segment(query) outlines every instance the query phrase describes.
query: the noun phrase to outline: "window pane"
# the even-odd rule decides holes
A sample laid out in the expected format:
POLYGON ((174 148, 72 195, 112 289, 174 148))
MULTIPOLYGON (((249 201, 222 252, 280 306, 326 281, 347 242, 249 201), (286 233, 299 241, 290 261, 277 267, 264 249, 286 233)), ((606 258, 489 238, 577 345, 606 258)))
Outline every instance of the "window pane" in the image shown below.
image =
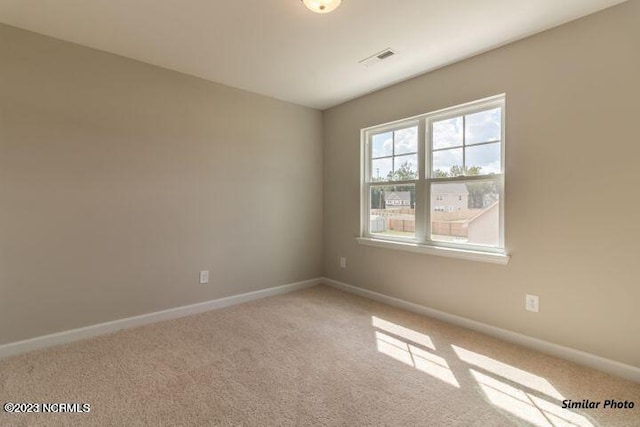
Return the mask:
POLYGON ((500 213, 499 200, 499 193, 497 181, 487 181, 485 182, 476 182, 436 184, 431 184, 431 239, 436 241, 462 243, 490 246, 499 246, 500 213))
POLYGON ((432 152, 432 156, 433 168, 432 177, 445 177, 462 175, 463 149, 459 148, 460 149, 451 149, 432 152))
POLYGON ((501 108, 497 108, 488 110, 468 115, 465 118, 465 141, 466 145, 484 142, 497 141, 501 140, 501 108))
POLYGON ((372 160, 371 177, 371 181, 381 181, 390 180, 392 173, 392 158, 384 158, 372 160))
POLYGON ((418 136, 417 134, 418 130, 417 126, 408 128, 394 131, 395 155, 401 154, 416 153, 418 144, 418 136))
POLYGON ((495 173, 501 173, 501 145, 499 142, 490 144, 477 146, 467 147, 466 150, 466 162, 468 175, 477 175, 495 173))
POLYGON ((415 184, 406 184, 408 185, 384 186, 371 186, 369 231, 373 234, 378 234, 388 236, 406 237, 415 238, 415 184))
POLYGON ((433 149, 439 149, 463 145, 463 136, 462 125, 463 121, 462 116, 434 122, 432 126, 432 140, 433 149))
POLYGON ((382 157, 387 156, 391 156, 393 153, 393 132, 386 132, 388 133, 377 134, 372 137, 372 158, 382 157))
POLYGON ((413 180, 418 178, 418 172, 417 165, 418 163, 417 154, 410 154, 412 155, 396 156, 394 159, 394 173, 393 180, 399 181, 406 180, 413 180))

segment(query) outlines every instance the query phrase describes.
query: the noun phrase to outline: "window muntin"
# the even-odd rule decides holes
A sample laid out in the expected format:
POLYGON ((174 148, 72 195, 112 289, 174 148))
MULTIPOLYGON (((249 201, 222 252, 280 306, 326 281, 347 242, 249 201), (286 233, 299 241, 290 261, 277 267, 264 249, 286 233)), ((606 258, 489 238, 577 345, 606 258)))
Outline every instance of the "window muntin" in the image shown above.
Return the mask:
POLYGON ((465 141, 467 145, 497 141, 501 141, 501 125, 502 115, 501 108, 495 108, 465 115, 465 141))
POLYGON ((453 182, 439 181, 430 184, 432 199, 434 194, 445 194, 446 205, 442 206, 441 201, 436 205, 432 204, 432 209, 430 213, 430 240, 436 242, 451 242, 463 244, 491 247, 500 247, 500 198, 499 183, 495 180, 480 180, 466 181, 457 180, 453 182))
POLYGON ((478 111, 471 110, 470 114, 460 114, 456 116, 430 120, 426 119, 430 123, 429 132, 431 147, 431 158, 430 177, 439 178, 470 175, 479 175, 498 174, 502 173, 502 151, 501 147, 502 133, 502 106, 478 111))
POLYGON ((370 145, 371 151, 370 180, 374 182, 405 181, 416 179, 418 172, 418 131, 417 126, 405 126, 393 130, 372 135, 370 145))
POLYGON ((416 235, 415 231, 415 184, 401 184, 399 185, 373 185, 370 189, 370 199, 369 230, 371 234, 382 238, 387 237, 403 239, 414 239, 416 235))
POLYGON ((494 252, 504 252, 504 95, 491 98, 389 124, 363 130, 364 167, 363 172, 363 236, 386 240, 408 240, 419 244, 494 252))

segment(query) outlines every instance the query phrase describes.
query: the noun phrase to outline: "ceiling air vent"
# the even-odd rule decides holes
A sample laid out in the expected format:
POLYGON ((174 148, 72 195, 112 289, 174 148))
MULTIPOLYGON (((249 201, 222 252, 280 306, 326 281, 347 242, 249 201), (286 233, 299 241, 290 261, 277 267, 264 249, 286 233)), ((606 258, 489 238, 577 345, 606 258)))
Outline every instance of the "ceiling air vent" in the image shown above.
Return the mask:
POLYGON ((366 67, 370 67, 378 63, 388 59, 396 55, 395 51, 389 48, 386 49, 358 62, 366 67))

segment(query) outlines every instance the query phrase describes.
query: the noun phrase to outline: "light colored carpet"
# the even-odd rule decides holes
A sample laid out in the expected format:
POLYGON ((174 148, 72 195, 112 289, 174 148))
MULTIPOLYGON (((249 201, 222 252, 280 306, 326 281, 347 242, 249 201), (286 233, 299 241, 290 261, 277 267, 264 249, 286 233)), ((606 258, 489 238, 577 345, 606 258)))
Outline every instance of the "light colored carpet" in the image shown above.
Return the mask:
POLYGON ((323 286, 180 319, 160 323, 14 357, 0 362, 0 402, 82 402, 91 404, 90 413, 36 414, 8 414, 0 412, 0 426, 62 425, 175 426, 236 425, 360 425, 489 426, 516 425, 640 426, 640 384, 630 382, 466 330, 323 286), (635 401, 635 409, 562 410, 563 399, 601 401, 611 399, 635 401))

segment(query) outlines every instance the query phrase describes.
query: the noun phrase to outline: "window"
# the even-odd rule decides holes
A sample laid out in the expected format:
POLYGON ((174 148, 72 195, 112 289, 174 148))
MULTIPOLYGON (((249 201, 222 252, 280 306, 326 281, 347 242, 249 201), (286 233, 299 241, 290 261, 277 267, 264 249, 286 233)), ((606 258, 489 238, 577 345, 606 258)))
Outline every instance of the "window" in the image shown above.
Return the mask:
POLYGON ((483 100, 384 125, 363 129, 362 134, 363 162, 361 243, 368 241, 408 244, 413 248, 446 249, 448 254, 458 252, 473 252, 477 254, 504 254, 504 94, 483 100))

